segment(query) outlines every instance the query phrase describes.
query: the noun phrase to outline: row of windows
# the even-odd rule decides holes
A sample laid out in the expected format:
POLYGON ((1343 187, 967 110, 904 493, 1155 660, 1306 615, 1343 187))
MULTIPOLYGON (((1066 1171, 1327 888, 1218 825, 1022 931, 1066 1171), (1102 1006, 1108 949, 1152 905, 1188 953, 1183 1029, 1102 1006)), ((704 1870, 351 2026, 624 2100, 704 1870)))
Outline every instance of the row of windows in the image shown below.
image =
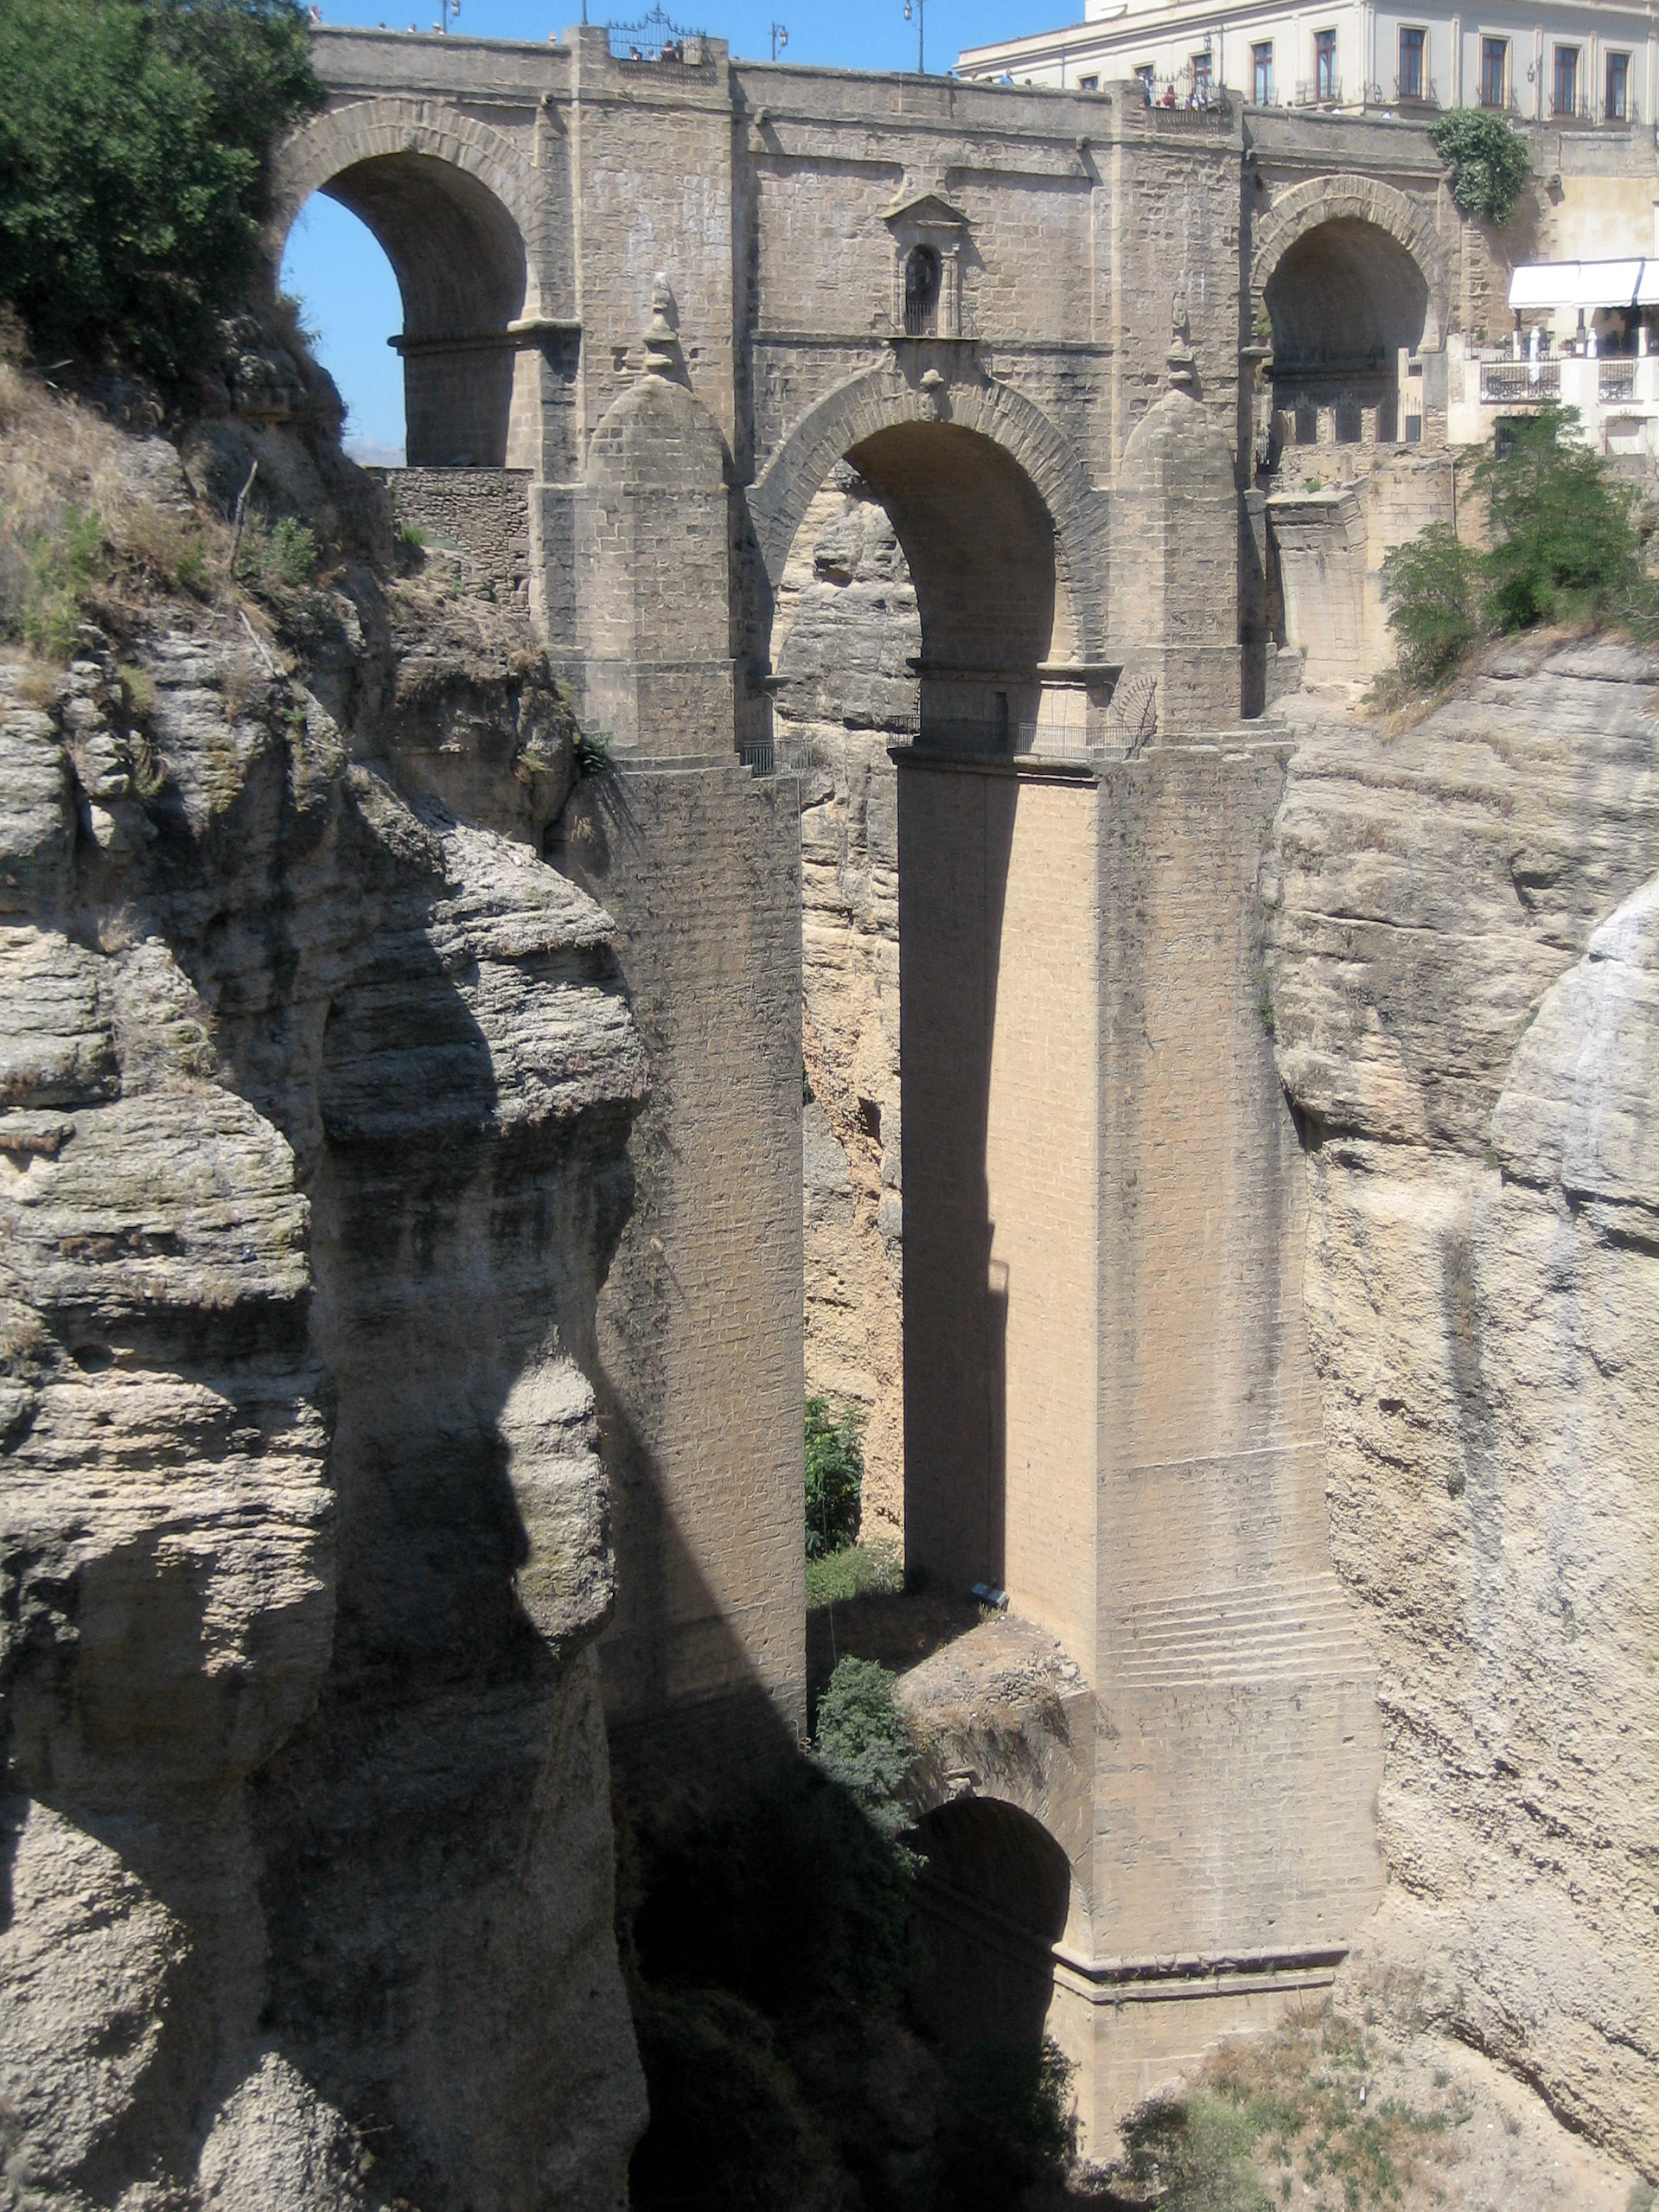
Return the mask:
MULTIPOLYGON (((1395 97, 1401 101, 1432 101, 1435 91, 1427 73, 1428 35, 1425 27, 1403 27, 1400 31, 1395 97)), ((1580 47, 1557 44, 1554 49, 1551 114, 1558 118, 1587 112, 1580 47)), ((1509 39, 1486 36, 1482 41, 1479 105, 1500 110, 1513 105, 1509 39)), ((1311 97, 1317 102, 1335 102, 1342 97, 1337 67, 1337 31, 1325 28, 1313 32, 1311 97)), ((1629 52, 1606 53, 1604 120, 1632 121, 1629 52)), ((1272 105, 1275 98, 1273 42, 1267 41, 1252 45, 1252 99, 1256 105, 1272 105)), ((1207 104, 1213 93, 1212 56, 1208 50, 1190 56, 1190 100, 1196 105, 1207 104)), ((1133 70, 1149 104, 1155 99, 1155 65, 1146 63, 1133 70)), ((1097 90, 1099 76, 1082 77, 1080 89, 1097 90)), ((1173 92, 1165 92, 1165 104, 1173 104, 1173 92)))

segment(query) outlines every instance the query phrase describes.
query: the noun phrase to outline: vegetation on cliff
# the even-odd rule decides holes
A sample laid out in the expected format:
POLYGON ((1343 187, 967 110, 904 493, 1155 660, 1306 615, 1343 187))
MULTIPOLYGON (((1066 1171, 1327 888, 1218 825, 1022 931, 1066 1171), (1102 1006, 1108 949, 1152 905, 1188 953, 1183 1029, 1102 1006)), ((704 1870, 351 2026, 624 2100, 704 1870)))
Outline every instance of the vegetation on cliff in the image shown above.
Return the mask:
POLYGON ((859 1526, 864 1461, 857 1415, 847 1408, 836 1418, 825 1397, 813 1394, 805 1401, 806 1550, 809 1561, 833 1553, 853 1541, 859 1526))
POLYGON ((1509 222, 1531 170, 1527 143, 1502 113, 1458 106, 1439 118, 1429 129, 1430 142, 1452 170, 1450 188, 1456 204, 1465 213, 1486 219, 1500 228, 1509 222))
POLYGON ((1465 650, 1484 636, 1516 632, 1544 623, 1625 628, 1648 637, 1659 630, 1659 590, 1647 573, 1643 552, 1651 526, 1631 487, 1616 481, 1606 459, 1575 440, 1576 410, 1549 405, 1509 425, 1503 451, 1482 457, 1468 470, 1470 485, 1486 516, 1488 542, 1484 551, 1467 545, 1447 524, 1437 523, 1384 556, 1381 584, 1398 652, 1394 687, 1437 684, 1453 671, 1465 650))
POLYGON ((0 297, 19 314, 41 361, 61 355, 120 367, 167 383, 181 379, 213 349, 215 320, 239 305, 255 278, 270 148, 290 122, 321 105, 324 95, 310 65, 304 13, 292 0, 0 0, 0 297))

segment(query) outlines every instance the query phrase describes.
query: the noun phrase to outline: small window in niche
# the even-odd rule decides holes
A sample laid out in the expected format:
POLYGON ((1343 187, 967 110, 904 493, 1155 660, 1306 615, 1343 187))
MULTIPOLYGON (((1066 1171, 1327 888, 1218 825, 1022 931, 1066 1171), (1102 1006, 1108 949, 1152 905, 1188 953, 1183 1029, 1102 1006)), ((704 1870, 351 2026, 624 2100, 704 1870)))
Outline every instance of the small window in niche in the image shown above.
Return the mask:
POLYGON ((1079 88, 1087 92, 1096 92, 1099 88, 1100 80, 1097 74, 1081 77, 1079 80, 1079 88))
POLYGON ((912 336, 935 336, 938 329, 938 310, 941 285, 941 265, 938 253, 930 246, 920 245, 913 248, 905 263, 904 316, 906 335, 912 336))

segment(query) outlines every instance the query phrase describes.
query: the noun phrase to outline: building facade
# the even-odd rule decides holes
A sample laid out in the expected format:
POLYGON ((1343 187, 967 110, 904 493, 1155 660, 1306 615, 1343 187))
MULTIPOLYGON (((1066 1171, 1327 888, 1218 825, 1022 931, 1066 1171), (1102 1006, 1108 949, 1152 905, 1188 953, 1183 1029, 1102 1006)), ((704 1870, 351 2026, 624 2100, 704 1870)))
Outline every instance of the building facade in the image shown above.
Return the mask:
POLYGON ((1325 6, 1266 0, 1235 9, 1221 0, 1088 0, 1085 21, 1056 31, 965 50, 956 73, 967 80, 1093 92, 1116 82, 1138 80, 1148 99, 1167 106, 1203 106, 1226 96, 1251 106, 1419 114, 1454 106, 1484 108, 1528 122, 1623 129, 1653 121, 1659 87, 1659 47, 1649 8, 1592 1, 1539 9, 1382 6, 1356 0, 1325 6))

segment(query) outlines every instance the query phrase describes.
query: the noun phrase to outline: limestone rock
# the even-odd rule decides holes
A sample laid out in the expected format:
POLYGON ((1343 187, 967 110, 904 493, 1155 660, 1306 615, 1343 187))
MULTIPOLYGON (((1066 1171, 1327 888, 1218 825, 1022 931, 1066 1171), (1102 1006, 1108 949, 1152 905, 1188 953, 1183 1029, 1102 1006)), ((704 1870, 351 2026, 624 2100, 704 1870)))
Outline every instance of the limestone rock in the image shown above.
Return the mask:
POLYGON ((1383 1921, 1438 2017, 1533 2080, 1572 2125, 1659 2171, 1659 1905, 1649 1830, 1659 1789, 1659 1691, 1650 1659, 1659 1631, 1659 1429, 1649 1372, 1659 1321, 1659 803, 1653 664, 1628 649, 1594 644, 1496 659, 1465 694, 1393 738, 1347 719, 1305 725, 1276 827, 1269 975, 1279 1070, 1307 1127, 1311 1205, 1305 1298, 1323 1391, 1331 1539, 1338 1569, 1363 1602, 1388 1738, 1380 1824, 1392 1883, 1383 1921))
POLYGON ((136 726, 112 666, 84 659, 40 707, 0 684, 0 2172, 35 2205, 339 2212, 354 2204, 613 2212, 644 2108, 612 1929, 609 1780, 590 1645, 613 1601, 609 1515, 586 1356, 597 1293, 629 1201, 624 1147, 648 1078, 601 909, 539 859, 539 827, 569 782, 569 716, 528 643, 480 630, 458 681, 398 681, 393 617, 362 583, 323 605, 306 648, 163 627, 136 648, 153 703, 136 726))
POLYGON ((871 1534, 902 1523, 903 1398, 896 774, 886 748, 910 728, 918 692, 910 662, 921 649, 921 626, 909 569, 887 515, 852 468, 840 464, 803 520, 782 584, 775 621, 776 730, 788 758, 801 762, 804 1030, 814 1104, 807 1116, 806 1359, 808 1388, 864 1415, 866 1527, 871 1534))

